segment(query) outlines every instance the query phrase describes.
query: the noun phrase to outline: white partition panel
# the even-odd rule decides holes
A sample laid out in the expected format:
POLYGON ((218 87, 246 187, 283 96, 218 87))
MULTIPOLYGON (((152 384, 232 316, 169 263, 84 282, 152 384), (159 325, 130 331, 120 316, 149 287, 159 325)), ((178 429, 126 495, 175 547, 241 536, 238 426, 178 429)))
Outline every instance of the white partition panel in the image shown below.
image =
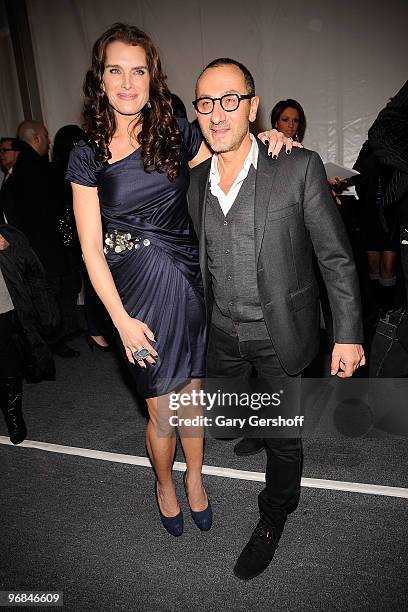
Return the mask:
POLYGON ((358 0, 354 2, 335 0, 294 0, 284 2, 277 0, 27 0, 44 112, 51 134, 64 124, 80 121, 81 85, 89 60, 92 42, 109 24, 120 20, 133 23, 147 30, 159 46, 171 89, 183 99, 193 119, 191 103, 196 76, 206 63, 219 56, 229 56, 244 62, 254 75, 261 102, 258 125, 263 128, 268 127, 271 107, 280 98, 294 97, 304 106, 308 122, 305 145, 318 151, 324 159, 352 165, 369 128, 379 111, 408 78, 408 1, 390 0, 386 3, 358 0))
POLYGON ((0 0, 0 137, 9 136, 14 137, 15 135, 17 126, 23 118, 23 112, 18 81, 18 77, 15 64, 11 40, 5 10, 4 2, 0 0))

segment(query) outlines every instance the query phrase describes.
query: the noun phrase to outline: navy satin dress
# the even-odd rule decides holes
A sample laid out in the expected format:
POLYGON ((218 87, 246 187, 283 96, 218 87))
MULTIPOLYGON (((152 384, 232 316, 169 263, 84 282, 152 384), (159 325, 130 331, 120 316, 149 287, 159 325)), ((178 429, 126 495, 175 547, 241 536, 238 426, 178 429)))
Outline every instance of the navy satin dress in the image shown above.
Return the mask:
POLYGON ((119 241, 115 238, 105 245, 106 258, 124 307, 129 315, 146 323, 155 335, 156 341, 153 345, 159 354, 156 364, 143 369, 128 362, 139 393, 146 398, 165 394, 190 378, 201 378, 205 373, 206 325, 202 283, 198 255, 198 244, 188 213, 186 195, 189 184, 189 170, 187 162, 197 154, 202 139, 198 129, 184 120, 178 119, 184 142, 180 175, 171 183, 165 173, 145 173, 139 148, 124 159, 111 164, 99 162, 96 158, 94 144, 79 142, 72 151, 66 178, 76 184, 97 187, 103 221, 108 234, 114 237, 115 229, 119 234, 119 241))

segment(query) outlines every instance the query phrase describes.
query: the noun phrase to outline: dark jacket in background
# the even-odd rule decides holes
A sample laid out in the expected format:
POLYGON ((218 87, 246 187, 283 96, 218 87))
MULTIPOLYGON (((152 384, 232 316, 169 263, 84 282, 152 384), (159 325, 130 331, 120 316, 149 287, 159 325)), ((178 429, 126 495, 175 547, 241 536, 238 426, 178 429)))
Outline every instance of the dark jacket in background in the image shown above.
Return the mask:
POLYGON ((45 270, 47 276, 62 276, 70 272, 70 262, 57 229, 57 220, 63 210, 61 200, 53 167, 46 156, 41 158, 33 148, 22 142, 22 148, 13 169, 2 190, 2 206, 9 223, 22 231, 27 237, 31 247, 39 258, 45 270))
MULTIPOLYGON (((396 226, 395 211, 390 207, 385 206, 384 201, 384 197, 387 192, 393 172, 392 168, 381 163, 379 159, 374 153, 368 141, 366 141, 362 147, 353 168, 360 173, 354 180, 356 190, 362 211, 363 225, 375 233, 370 222, 370 216, 376 217, 381 225, 383 231, 388 238, 393 236, 396 226)), ((378 250, 373 248, 369 248, 366 250, 378 250)))
POLYGON ((39 260, 29 245, 27 238, 17 229, 8 224, 0 226, 0 232, 10 244, 7 249, 0 251, 0 266, 18 318, 19 335, 15 339, 23 360, 23 372, 29 382, 37 382, 41 380, 55 380, 55 367, 52 353, 44 339, 54 334, 60 323, 58 307, 53 293, 48 286, 45 279, 44 270, 39 260))
POLYGON ((399 91, 379 114, 368 133, 368 138, 371 149, 380 162, 392 169, 392 175, 384 195, 384 203, 385 207, 398 204, 408 192, 408 80, 399 91))

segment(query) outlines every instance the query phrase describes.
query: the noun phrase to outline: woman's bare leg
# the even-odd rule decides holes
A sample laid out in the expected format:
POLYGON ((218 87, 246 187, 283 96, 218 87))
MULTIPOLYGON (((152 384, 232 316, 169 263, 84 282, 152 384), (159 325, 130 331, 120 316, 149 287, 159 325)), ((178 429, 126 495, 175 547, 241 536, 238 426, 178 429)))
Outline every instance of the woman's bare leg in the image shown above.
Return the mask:
POLYGON ((168 517, 176 516, 180 511, 172 476, 172 466, 174 459, 176 444, 176 439, 174 430, 169 425, 167 431, 164 431, 162 424, 162 411, 167 401, 164 395, 159 398, 150 398, 146 400, 149 413, 149 420, 146 431, 146 445, 149 456, 157 477, 157 489, 160 509, 163 514, 168 517), (160 419, 158 412, 158 403, 160 411, 160 419))
MULTIPOLYGON (((186 485, 190 507, 195 512, 201 511, 206 509, 208 504, 207 496, 202 481, 202 470, 204 446, 204 428, 200 426, 194 427, 179 427, 180 440, 183 450, 187 466, 186 485)), ((203 415, 203 410, 201 406, 190 405, 182 410, 179 409, 179 415, 189 418, 203 415)), ((200 380, 193 380, 181 391, 184 393, 190 393, 191 391, 200 389, 200 380)))
MULTIPOLYGON (((176 516, 180 510, 172 477, 172 467, 176 446, 176 439, 174 430, 169 424, 169 417, 175 415, 186 418, 191 418, 202 415, 202 406, 185 406, 176 412, 169 409, 169 395, 158 398, 150 398, 146 400, 150 417, 146 432, 146 446, 157 477, 157 486, 160 508, 164 516, 176 516)), ((206 509, 208 502, 205 490, 203 486, 201 473, 203 460, 204 432, 203 427, 179 427, 180 438, 187 466, 186 482, 190 506, 194 512, 206 509)), ((177 392, 186 393, 200 389, 200 381, 194 380, 177 392)))

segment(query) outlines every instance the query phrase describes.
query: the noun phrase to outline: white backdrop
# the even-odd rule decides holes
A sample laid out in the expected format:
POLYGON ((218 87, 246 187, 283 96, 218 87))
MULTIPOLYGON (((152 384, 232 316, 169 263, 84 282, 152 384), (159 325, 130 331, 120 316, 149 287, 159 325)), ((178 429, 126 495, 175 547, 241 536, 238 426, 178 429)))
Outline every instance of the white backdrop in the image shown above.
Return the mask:
POLYGON ((383 3, 371 0, 286 0, 79 0, 27 0, 44 115, 51 134, 64 124, 80 121, 81 89, 83 78, 89 62, 91 45, 104 29, 115 21, 125 21, 135 24, 149 32, 160 49, 170 88, 184 100, 191 118, 195 78, 206 63, 219 56, 230 56, 243 62, 253 72, 261 102, 258 124, 261 128, 269 127, 269 113, 275 102, 281 98, 294 97, 304 106, 308 122, 305 145, 318 151, 325 160, 352 165, 369 128, 379 111, 408 78, 408 2, 404 0, 389 0, 383 3))
POLYGON ((12 45, 5 12, 4 3, 0 0, 0 136, 14 136, 16 131, 16 127, 23 118, 23 113, 19 89, 18 78, 15 65, 12 45))

